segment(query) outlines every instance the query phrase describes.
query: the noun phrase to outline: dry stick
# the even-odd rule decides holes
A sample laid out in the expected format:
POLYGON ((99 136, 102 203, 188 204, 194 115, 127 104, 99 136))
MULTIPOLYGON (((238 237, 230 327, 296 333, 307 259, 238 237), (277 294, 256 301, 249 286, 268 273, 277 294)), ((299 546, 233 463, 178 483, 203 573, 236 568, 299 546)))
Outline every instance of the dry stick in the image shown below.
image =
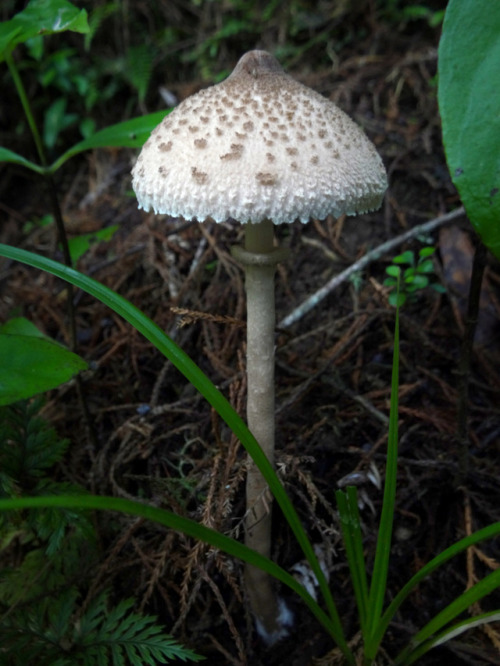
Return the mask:
POLYGON ((428 233, 465 215, 464 206, 455 210, 416 226, 404 233, 379 245, 356 262, 339 274, 334 276, 331 280, 309 297, 278 324, 278 328, 287 328, 299 320, 322 301, 326 296, 349 278, 353 274, 362 270, 372 262, 378 260, 385 254, 403 243, 420 235, 428 233))
POLYGON ((487 256, 487 248, 477 236, 475 240, 476 245, 470 281, 465 329, 462 342, 461 355, 458 372, 459 378, 459 393, 457 421, 457 434, 459 446, 459 483, 463 484, 467 472, 468 464, 469 442, 467 425, 469 410, 468 404, 469 396, 469 377, 474 339, 478 321, 481 291, 487 256))

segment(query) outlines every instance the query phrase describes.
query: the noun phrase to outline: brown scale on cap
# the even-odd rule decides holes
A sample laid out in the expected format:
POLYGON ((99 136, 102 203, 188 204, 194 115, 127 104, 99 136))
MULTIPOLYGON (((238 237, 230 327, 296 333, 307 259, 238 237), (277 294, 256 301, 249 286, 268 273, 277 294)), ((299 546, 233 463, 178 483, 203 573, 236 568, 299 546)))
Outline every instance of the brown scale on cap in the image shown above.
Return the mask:
POLYGON ((259 222, 270 218, 276 223, 322 219, 328 215, 353 214, 378 208, 387 185, 385 169, 374 147, 359 127, 331 102, 286 74, 274 57, 263 51, 251 51, 243 56, 227 79, 186 99, 156 128, 144 146, 133 172, 133 185, 140 207, 188 219, 195 218, 201 221, 209 217, 219 222, 231 217, 242 222, 259 222))

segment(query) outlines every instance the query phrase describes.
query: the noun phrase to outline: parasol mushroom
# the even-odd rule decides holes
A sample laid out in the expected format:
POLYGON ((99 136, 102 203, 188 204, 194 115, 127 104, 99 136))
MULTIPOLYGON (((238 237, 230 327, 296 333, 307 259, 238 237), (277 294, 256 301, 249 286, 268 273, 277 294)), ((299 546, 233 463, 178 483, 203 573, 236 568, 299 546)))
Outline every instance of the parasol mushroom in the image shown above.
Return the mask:
MULTIPOLYGON (((276 59, 267 52, 257 50, 245 53, 227 79, 186 99, 155 128, 142 150, 133 169, 133 185, 140 208, 187 219, 223 221, 231 218, 245 225, 245 246, 232 248, 233 256, 244 266, 247 301, 247 425, 272 463, 274 459, 274 276, 277 264, 288 256, 288 250, 275 247, 273 225, 343 215, 353 215, 379 208, 387 185, 386 171, 376 149, 357 125, 330 101, 286 74, 276 59)), ((292 619, 283 602, 277 597, 266 573, 247 565, 245 574, 247 592, 260 634, 271 644, 284 635, 292 619)), ((266 482, 250 459, 247 470, 246 544, 267 557, 271 555, 271 515, 266 482)))

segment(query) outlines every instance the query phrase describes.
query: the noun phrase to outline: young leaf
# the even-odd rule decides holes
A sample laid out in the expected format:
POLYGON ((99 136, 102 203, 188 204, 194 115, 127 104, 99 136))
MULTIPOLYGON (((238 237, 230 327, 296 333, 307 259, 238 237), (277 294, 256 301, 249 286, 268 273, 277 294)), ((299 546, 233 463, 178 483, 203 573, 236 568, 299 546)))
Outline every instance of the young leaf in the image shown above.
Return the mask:
POLYGON ((417 269, 419 273, 430 273, 434 272, 434 265, 431 259, 427 259, 418 264, 418 265, 417 269))
POLYGON ((429 257, 435 253, 436 248, 431 246, 430 246, 425 247, 420 249, 418 254, 420 259, 424 259, 429 257))
POLYGON ((386 273, 394 278, 398 278, 399 274, 400 274, 401 270, 398 266, 390 265, 386 267, 386 273))
POLYGON ((68 242, 71 258, 74 265, 87 251, 92 245, 100 241, 109 241, 118 229, 118 225, 114 225, 94 232, 77 236, 69 240, 68 242))
POLYGON ((406 264, 413 265, 414 263, 414 255, 412 251, 409 250, 393 258, 393 262, 397 264, 406 264))
POLYGON ((11 51, 18 44, 38 35, 47 35, 67 31, 85 33, 89 30, 87 18, 87 12, 83 9, 79 9, 66 0, 31 0, 25 9, 17 14, 11 20, 0 23, 0 63, 5 57, 5 51, 11 51))
POLYGON ((20 165, 30 169, 38 173, 43 173, 44 169, 35 163, 16 153, 15 152, 3 147, 0 147, 0 162, 8 162, 20 165))

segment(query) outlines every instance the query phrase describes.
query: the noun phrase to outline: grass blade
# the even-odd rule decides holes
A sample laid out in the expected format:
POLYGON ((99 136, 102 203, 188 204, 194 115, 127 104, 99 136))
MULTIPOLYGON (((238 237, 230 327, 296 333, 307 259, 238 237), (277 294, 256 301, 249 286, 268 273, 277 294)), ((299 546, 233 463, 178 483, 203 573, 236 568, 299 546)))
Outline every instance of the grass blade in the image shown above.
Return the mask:
POLYGON ((368 628, 368 587, 366 573, 366 564, 363 552, 363 546, 357 500, 356 487, 347 487, 347 494, 340 490, 336 492, 336 497, 339 514, 344 545, 357 605, 362 635, 365 636, 368 628))
POLYGON ((457 542, 443 551, 437 556, 430 561, 412 577, 398 593, 388 607, 383 616, 377 628, 376 633, 372 639, 377 646, 381 641, 383 636, 395 614, 401 605, 420 582, 453 557, 461 553, 470 547, 480 542, 500 535, 500 521, 473 533, 457 542))
POLYGON ((207 543, 235 557, 262 569, 297 593, 327 631, 331 633, 331 623, 329 618, 301 584, 291 575, 272 561, 237 541, 190 519, 179 516, 167 510, 147 505, 137 501, 113 497, 85 495, 57 496, 42 496, 0 500, 0 510, 18 510, 28 508, 44 508, 51 507, 71 509, 93 509, 119 512, 142 517, 171 528, 203 542, 207 543))
POLYGON ((378 648, 375 638, 382 613, 386 589, 395 505, 397 474, 398 435, 398 402, 399 380, 399 308, 396 308, 392 375, 387 458, 382 512, 380 521, 373 573, 370 589, 368 614, 371 620, 371 627, 365 643, 365 655, 369 658, 374 659, 378 648))
POLYGON ((500 610, 495 610, 481 615, 468 618, 448 628, 413 651, 405 661, 405 665, 413 663, 431 649, 440 645, 452 639, 468 630, 488 623, 500 621, 500 610))
MULTIPOLYGON (((434 646, 437 633, 447 624, 451 622, 461 613, 478 601, 495 590, 500 586, 500 569, 498 568, 462 594, 440 612, 415 635, 408 646, 395 659, 395 665, 411 663, 434 646)), ((458 625, 449 628, 450 634, 456 633, 458 625)), ((444 642, 445 631, 441 636, 444 642)))

